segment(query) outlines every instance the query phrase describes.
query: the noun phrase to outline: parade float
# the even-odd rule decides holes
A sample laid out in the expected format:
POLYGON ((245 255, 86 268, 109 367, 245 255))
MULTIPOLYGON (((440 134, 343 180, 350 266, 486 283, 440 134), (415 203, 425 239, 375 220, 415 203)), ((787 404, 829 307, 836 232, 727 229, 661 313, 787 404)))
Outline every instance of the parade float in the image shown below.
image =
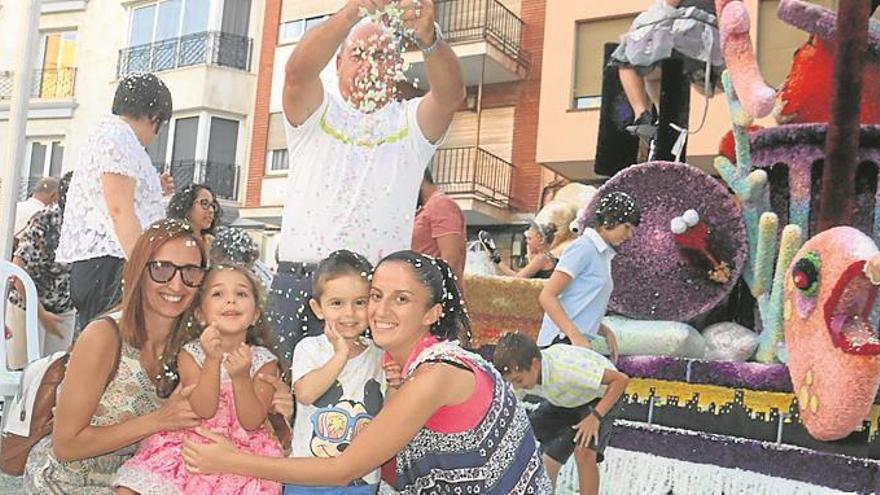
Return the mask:
MULTIPOLYGON (((617 367, 631 377, 601 473, 603 494, 690 494, 874 493, 880 489, 880 355, 878 286, 868 279, 864 264, 878 253, 876 242, 880 234, 880 84, 880 23, 871 20, 868 2, 840 2, 839 13, 800 0, 781 0, 778 17, 812 35, 795 56, 789 76, 779 92, 765 86, 751 48, 748 11, 740 0, 718 0, 716 4, 727 67, 723 82, 732 122, 732 134, 724 139, 715 165, 720 180, 684 163, 650 161, 625 168, 606 182, 596 194, 619 190, 631 194, 644 211, 635 238, 622 246, 613 262, 615 286, 605 323, 617 334, 621 356, 617 367), (780 125, 762 129, 752 126, 754 120, 773 111, 780 125)), ((544 281, 485 275, 492 269, 470 264, 464 283, 474 327, 473 345, 488 356, 499 336, 512 330, 536 336, 543 314, 537 299, 544 281)), ((559 493, 573 493, 577 484, 573 465, 567 465, 560 479, 559 493)), ((580 208, 593 208, 591 196, 572 195, 580 208)), ((595 349, 605 352, 601 339, 595 349)))

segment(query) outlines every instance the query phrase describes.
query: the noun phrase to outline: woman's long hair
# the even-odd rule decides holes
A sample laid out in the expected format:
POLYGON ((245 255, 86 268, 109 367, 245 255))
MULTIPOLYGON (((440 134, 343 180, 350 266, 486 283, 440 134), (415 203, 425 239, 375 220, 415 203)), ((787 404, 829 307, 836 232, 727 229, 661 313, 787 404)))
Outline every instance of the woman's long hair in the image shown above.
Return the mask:
MULTIPOLYGON (((147 339, 145 324, 144 295, 143 287, 147 276, 147 264, 161 247, 169 241, 182 238, 192 241, 199 251, 201 259, 201 267, 206 265, 206 253, 204 244, 199 237, 195 235, 189 224, 175 219, 164 219, 154 223, 138 238, 130 256, 123 269, 121 310, 120 329, 122 340, 136 349, 142 349, 147 339)), ((160 397, 167 397, 177 385, 179 379, 177 371, 177 350, 174 344, 179 332, 175 331, 166 345, 161 362, 162 371, 156 382, 157 392, 160 397)))
POLYGON ((470 343, 471 333, 471 324, 462 295, 454 274, 449 265, 443 260, 408 250, 394 252, 381 260, 377 267, 388 262, 403 262, 409 264, 415 272, 422 283, 428 290, 431 296, 431 304, 441 304, 441 317, 430 327, 430 333, 442 340, 458 339, 464 348, 470 343))

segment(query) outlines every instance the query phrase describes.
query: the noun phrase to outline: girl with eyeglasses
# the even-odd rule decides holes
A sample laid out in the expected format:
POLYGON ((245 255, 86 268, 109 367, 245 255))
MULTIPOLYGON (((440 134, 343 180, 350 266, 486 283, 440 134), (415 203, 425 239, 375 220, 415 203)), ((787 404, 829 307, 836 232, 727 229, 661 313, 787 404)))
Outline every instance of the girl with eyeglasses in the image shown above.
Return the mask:
POLYGON ((124 285, 120 312, 107 318, 97 319, 87 326, 73 346, 63 384, 59 387, 52 434, 41 440, 30 452, 24 476, 26 493, 89 495, 114 493, 113 480, 118 468, 135 453, 138 443, 149 435, 162 431, 174 431, 199 425, 198 416, 187 399, 189 391, 178 388, 176 353, 184 334, 181 328, 182 317, 189 307, 203 278, 206 255, 200 239, 194 235, 188 224, 175 220, 161 220, 148 227, 133 246, 123 271, 124 285))
POLYGON ((337 457, 272 459, 249 455, 218 434, 201 431, 210 441, 186 440, 183 453, 189 470, 200 473, 239 473, 300 485, 343 486, 374 471, 388 459, 396 458, 394 488, 402 494, 447 493, 481 493, 487 495, 507 495, 511 493, 551 494, 552 489, 525 411, 499 373, 478 355, 462 349, 456 339, 468 339, 471 327, 452 270, 444 261, 410 251, 400 251, 383 258, 373 273, 367 312, 373 339, 386 352, 389 363, 386 373, 390 387, 397 388, 370 424, 363 429, 337 457))
MULTIPOLYGON (((248 269, 239 265, 216 265, 208 271, 193 304, 191 329, 201 329, 200 335, 192 332, 193 339, 184 345, 177 357, 181 386, 195 386, 188 398, 192 409, 201 419, 202 427, 221 435, 246 452, 271 457, 282 457, 282 447, 265 424, 271 410, 274 386, 256 376, 277 377, 279 373, 278 359, 271 350, 271 333, 263 317, 260 284, 248 269)), ((119 494, 141 493, 162 494, 197 493, 276 494, 280 492, 280 484, 252 477, 235 475, 205 476, 187 473, 180 450, 184 439, 198 437, 191 431, 169 431, 156 434, 146 439, 135 456, 120 468, 116 481, 119 494)), ((179 269, 185 280, 187 267, 181 268, 162 265, 155 269, 165 279, 179 269)))
POLYGON ((212 191, 208 186, 201 184, 192 184, 185 187, 173 195, 167 207, 167 217, 188 221, 197 234, 201 236, 206 245, 210 246, 215 230, 222 216, 222 210, 212 191))

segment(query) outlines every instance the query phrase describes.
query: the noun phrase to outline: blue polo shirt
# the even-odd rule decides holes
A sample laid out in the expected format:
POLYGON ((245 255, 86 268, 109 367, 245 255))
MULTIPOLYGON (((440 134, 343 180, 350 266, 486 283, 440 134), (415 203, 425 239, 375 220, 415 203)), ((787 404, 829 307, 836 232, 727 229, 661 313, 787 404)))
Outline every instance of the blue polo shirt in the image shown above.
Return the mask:
MULTIPOLYGON (((600 322, 606 312, 608 303, 614 286, 611 274, 611 262, 616 253, 601 237, 598 232, 591 228, 587 228, 584 233, 564 250, 555 269, 569 275, 572 280, 559 296, 560 303, 568 316, 583 334, 590 339, 594 338, 597 334, 600 322)), ((558 326, 545 313, 537 341, 538 346, 549 346, 556 337, 562 333, 558 326)))

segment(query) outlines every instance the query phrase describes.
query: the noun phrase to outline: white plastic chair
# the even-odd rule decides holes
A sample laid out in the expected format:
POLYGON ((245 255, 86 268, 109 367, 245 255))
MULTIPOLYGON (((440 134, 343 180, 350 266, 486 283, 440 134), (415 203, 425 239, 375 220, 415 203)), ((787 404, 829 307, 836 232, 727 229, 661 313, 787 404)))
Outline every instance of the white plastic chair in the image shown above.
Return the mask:
MULTIPOLYGON (((8 300, 9 282, 10 277, 15 277, 21 280, 25 288, 26 302, 26 339, 28 362, 32 362, 40 358, 39 330, 37 308, 37 292, 35 284, 31 278, 24 270, 10 262, 3 260, 0 264, 0 323, 5 330, 5 317, 8 300)), ((0 399, 5 403, 15 395, 18 389, 22 372, 9 370, 7 366, 7 344, 4 331, 0 336, 0 399)))

